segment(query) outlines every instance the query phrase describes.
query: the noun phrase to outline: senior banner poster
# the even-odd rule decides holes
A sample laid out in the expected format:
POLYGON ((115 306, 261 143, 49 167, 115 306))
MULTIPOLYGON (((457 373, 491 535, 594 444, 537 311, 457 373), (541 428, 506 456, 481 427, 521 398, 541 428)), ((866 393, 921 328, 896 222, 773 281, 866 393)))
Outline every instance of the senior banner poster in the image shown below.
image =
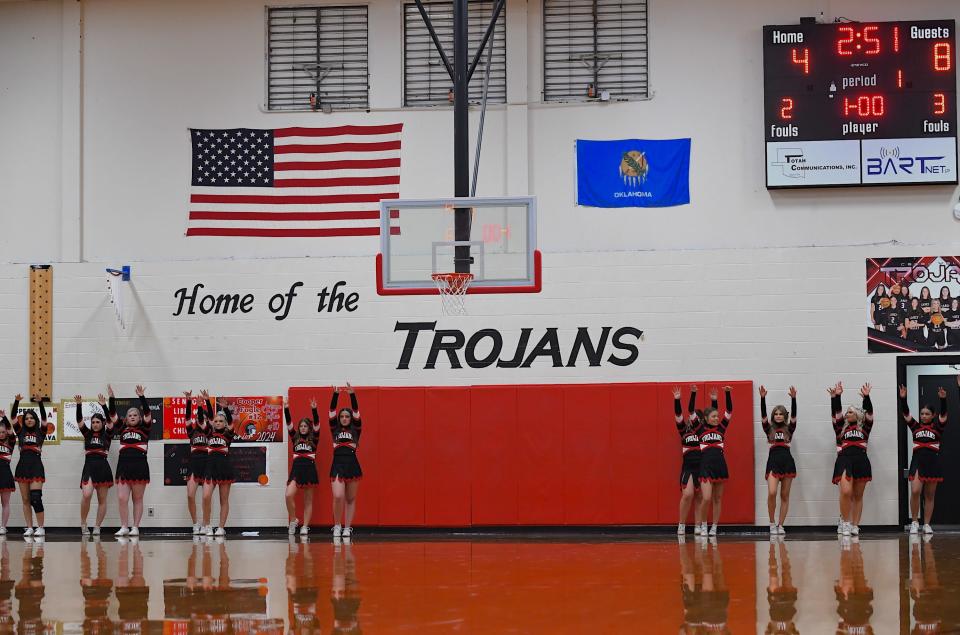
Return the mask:
POLYGON ((264 396, 252 397, 245 397, 220 397, 217 401, 217 410, 229 408, 234 419, 234 425, 239 419, 240 425, 240 434, 234 442, 283 442, 283 397, 264 396))
MULTIPOLYGON (((187 439, 186 426, 186 397, 165 397, 162 401, 162 416, 163 440, 182 440, 187 439)), ((206 402, 194 394, 192 398, 192 408, 194 416, 198 407, 206 407, 206 402)), ((210 397, 211 405, 216 409, 216 398, 210 397)))
POLYGON ((868 351, 872 353, 898 353, 952 351, 960 351, 960 257, 956 256, 868 258, 866 262, 866 312, 868 351))
MULTIPOLYGON (((269 480, 266 472, 267 456, 268 448, 263 445, 232 446, 229 452, 230 461, 234 471, 235 483, 245 483, 263 486, 268 484, 269 480)), ((191 448, 189 443, 167 443, 163 445, 164 467, 164 486, 185 486, 191 448)))

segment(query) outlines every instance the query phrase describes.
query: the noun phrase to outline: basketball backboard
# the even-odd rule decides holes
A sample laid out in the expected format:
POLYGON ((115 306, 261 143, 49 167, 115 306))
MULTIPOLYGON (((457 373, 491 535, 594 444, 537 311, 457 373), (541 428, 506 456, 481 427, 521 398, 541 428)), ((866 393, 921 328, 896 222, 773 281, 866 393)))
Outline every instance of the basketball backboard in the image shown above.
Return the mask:
POLYGON ((538 293, 541 288, 541 271, 540 254, 536 247, 536 202, 534 197, 464 197, 439 199, 400 199, 384 200, 380 202, 381 250, 377 257, 377 290, 380 295, 422 295, 439 293, 432 274, 456 272, 455 254, 460 260, 460 270, 473 275, 467 294, 538 293), (458 214, 461 221, 459 236, 455 222, 458 214))

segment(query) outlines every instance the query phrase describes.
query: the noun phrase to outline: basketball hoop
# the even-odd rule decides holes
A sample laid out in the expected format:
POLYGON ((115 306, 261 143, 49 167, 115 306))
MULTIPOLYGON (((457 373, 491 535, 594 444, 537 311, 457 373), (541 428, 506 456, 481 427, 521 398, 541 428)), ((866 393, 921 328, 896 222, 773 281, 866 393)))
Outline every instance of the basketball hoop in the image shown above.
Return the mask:
POLYGON ((431 276, 437 287, 441 300, 444 315, 467 315, 464 302, 466 293, 474 277, 472 273, 435 273, 431 276))

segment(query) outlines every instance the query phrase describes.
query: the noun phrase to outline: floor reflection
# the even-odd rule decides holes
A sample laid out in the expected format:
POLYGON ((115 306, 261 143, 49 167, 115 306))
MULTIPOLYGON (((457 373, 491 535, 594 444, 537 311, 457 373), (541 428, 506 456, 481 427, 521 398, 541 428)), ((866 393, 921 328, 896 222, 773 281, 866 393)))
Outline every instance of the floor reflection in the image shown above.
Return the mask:
POLYGON ((399 539, 367 538, 337 545, 323 540, 123 539, 54 540, 0 539, 0 633, 255 633, 267 635, 322 633, 663 633, 688 635, 762 633, 768 635, 901 633, 913 635, 960 632, 960 536, 939 534, 930 539, 889 536, 838 539, 831 536, 749 539, 730 536, 706 540, 637 539, 593 536, 399 539))
POLYGON ((720 543, 715 540, 697 540, 694 544, 680 543, 680 558, 682 581, 681 587, 684 610, 684 621, 679 633, 685 635, 698 635, 702 633, 714 633, 723 634, 731 632, 728 625, 728 612, 730 597, 724 578, 720 543))

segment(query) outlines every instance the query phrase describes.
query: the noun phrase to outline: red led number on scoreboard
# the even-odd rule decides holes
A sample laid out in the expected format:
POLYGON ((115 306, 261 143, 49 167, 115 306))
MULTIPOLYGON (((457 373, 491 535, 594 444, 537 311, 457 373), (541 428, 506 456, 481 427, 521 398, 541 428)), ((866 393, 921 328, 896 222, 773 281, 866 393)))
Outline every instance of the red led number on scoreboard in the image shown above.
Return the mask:
POLYGON ((799 56, 798 49, 794 48, 792 51, 792 62, 802 66, 804 70, 804 74, 809 74, 810 70, 810 60, 809 49, 807 48, 802 49, 803 53, 802 57, 799 56))
POLYGON ((865 54, 870 55, 875 55, 880 53, 880 41, 876 34, 880 28, 876 26, 865 26, 862 31, 864 43, 869 46, 864 51, 865 54))
MULTIPOLYGON (((881 43, 878 36, 879 26, 864 26, 861 32, 850 26, 839 27, 838 32, 844 36, 837 40, 837 53, 841 56, 852 56, 856 51, 868 55, 878 55, 881 50, 881 43)), ((895 42, 894 47, 899 49, 899 34, 896 30, 894 34, 895 42)))
POLYGON ((881 95, 875 95, 873 96, 860 96, 853 100, 848 97, 844 97, 844 116, 849 116, 851 113, 860 117, 879 117, 885 115, 885 98, 881 95))
POLYGON ((794 100, 791 98, 782 98, 781 103, 780 115, 783 120, 788 120, 793 118, 792 111, 794 107, 794 100))
POLYGON ((934 45, 933 54, 933 58, 934 70, 942 72, 952 70, 952 48, 950 43, 938 43, 934 45))
POLYGON ((841 27, 837 30, 841 33, 846 33, 846 37, 842 38, 837 41, 837 53, 842 56, 849 56, 853 54, 852 43, 853 45, 855 29, 851 27, 841 27))
POLYGON ((944 93, 936 93, 934 95, 933 106, 934 104, 933 113, 935 115, 944 115, 946 112, 946 97, 944 93))

